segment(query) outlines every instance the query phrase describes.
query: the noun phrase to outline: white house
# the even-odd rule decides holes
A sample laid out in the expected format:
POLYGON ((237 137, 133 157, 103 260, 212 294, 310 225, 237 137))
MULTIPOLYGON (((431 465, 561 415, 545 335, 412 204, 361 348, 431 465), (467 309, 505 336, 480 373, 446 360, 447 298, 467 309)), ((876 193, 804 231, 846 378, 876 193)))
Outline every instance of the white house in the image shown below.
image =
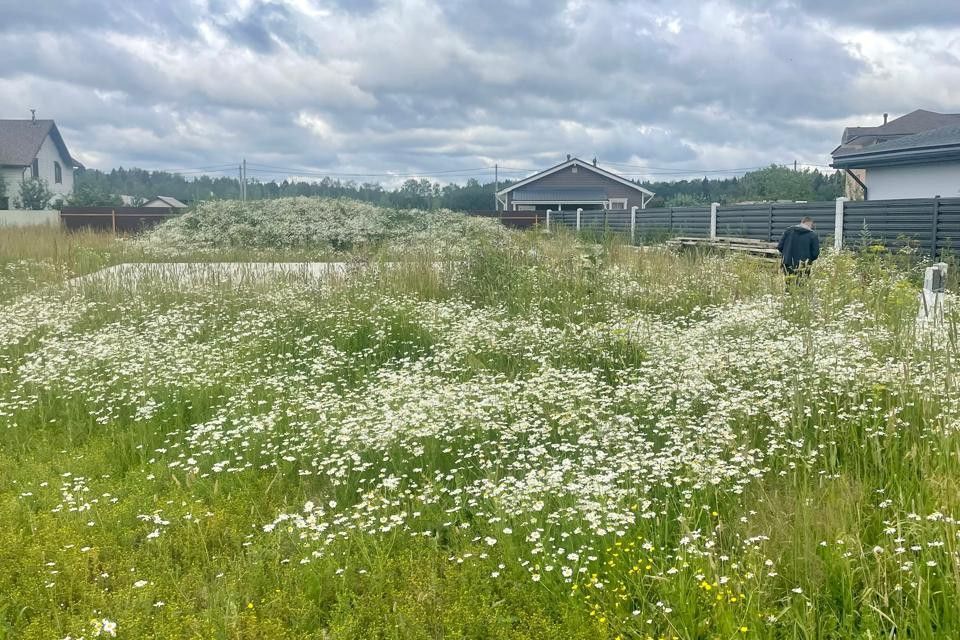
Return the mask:
POLYGON ((863 180, 864 198, 870 200, 945 197, 960 197, 960 124, 953 124, 923 132, 890 140, 858 149, 836 150, 833 156, 833 166, 844 170, 860 169, 866 174, 863 180))
POLYGON ((34 177, 45 179, 54 195, 65 199, 73 193, 74 179, 74 170, 82 166, 72 158, 54 121, 50 120, 27 119, 23 120, 0 120, 0 174, 6 183, 7 201, 0 200, 0 209, 14 203, 18 195, 21 182, 34 177))

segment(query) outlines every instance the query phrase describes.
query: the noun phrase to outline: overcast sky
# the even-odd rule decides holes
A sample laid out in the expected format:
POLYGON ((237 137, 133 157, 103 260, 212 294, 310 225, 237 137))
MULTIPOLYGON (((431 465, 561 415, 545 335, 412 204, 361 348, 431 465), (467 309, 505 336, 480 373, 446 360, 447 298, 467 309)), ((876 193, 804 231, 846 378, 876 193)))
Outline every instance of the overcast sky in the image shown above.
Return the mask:
MULTIPOLYGON (((56 120, 73 155, 89 166, 104 169, 120 166, 177 169, 220 167, 247 157, 251 176, 270 178, 293 174, 415 174, 437 178, 493 177, 485 168, 499 162, 506 175, 557 164, 568 152, 631 175, 655 179, 684 177, 686 172, 752 167, 774 163, 827 164, 844 126, 880 124, 883 111, 894 117, 917 108, 960 113, 960 1, 920 0, 897 2, 781 1, 421 0, 0 0, 0 118, 29 117, 29 108, 56 120)), ((357 175, 356 180, 392 182, 388 177, 357 175)))

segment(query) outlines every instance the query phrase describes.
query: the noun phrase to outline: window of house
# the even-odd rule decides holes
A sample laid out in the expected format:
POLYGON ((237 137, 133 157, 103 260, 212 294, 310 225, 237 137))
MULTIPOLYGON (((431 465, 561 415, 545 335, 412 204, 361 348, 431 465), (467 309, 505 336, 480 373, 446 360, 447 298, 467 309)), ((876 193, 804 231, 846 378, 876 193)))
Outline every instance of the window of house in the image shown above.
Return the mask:
POLYGON ((37 158, 34 158, 31 168, 32 178, 39 178, 39 162, 37 158))
POLYGON ((627 198, 611 198, 609 201, 609 210, 623 210, 627 208, 627 198))
POLYGON ((62 169, 60 163, 55 161, 54 164, 55 184, 62 184, 62 169))

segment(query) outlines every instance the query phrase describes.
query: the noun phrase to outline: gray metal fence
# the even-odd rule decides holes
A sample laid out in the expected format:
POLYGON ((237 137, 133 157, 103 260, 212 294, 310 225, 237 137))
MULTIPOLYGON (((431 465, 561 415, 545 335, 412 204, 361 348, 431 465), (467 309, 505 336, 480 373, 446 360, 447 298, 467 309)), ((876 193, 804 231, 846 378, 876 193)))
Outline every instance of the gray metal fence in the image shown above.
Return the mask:
MULTIPOLYGON (((786 228, 797 224, 802 217, 807 216, 814 218, 818 231, 823 235, 834 235, 835 202, 818 202, 816 203, 767 203, 759 205, 741 205, 719 206, 717 212, 717 235, 740 237, 770 241, 776 241, 786 228)), ((705 215, 710 216, 708 207, 705 215)))
MULTIPOLYGON (((823 238, 836 238, 838 231, 835 227, 839 207, 842 223, 840 238, 842 245, 850 247, 873 244, 895 249, 908 245, 924 252, 940 254, 960 247, 960 198, 930 198, 922 199, 851 202, 770 203, 743 205, 716 205, 716 227, 713 235, 739 237, 775 242, 787 227, 797 224, 802 217, 809 216, 815 220, 818 231, 823 238)), ((636 230, 638 237, 658 235, 711 237, 711 207, 704 207, 648 209, 638 212, 636 230)))
POLYGON ((572 210, 541 212, 499 212, 506 225, 508 215, 526 215, 531 219, 525 226, 563 226, 582 231, 601 231, 632 235, 633 241, 670 236, 715 237, 736 237, 775 242, 787 227, 797 224, 803 216, 809 216, 815 220, 817 230, 826 241, 839 237, 842 245, 850 247, 872 244, 893 248, 911 246, 923 252, 940 254, 960 248, 960 198, 920 199, 853 202, 845 201, 744 204, 623 210, 572 210), (835 229, 839 213, 843 228, 835 229), (716 211, 715 224, 712 213, 714 207, 716 211))

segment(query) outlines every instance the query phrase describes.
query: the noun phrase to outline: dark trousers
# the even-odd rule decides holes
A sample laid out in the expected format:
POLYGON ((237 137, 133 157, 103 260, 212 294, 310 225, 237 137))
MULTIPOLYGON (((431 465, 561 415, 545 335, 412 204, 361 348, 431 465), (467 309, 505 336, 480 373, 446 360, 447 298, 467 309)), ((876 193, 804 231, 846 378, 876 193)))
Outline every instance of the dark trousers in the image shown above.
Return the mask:
POLYGON ((811 265, 809 262, 804 262, 797 264, 790 264, 781 262, 780 269, 790 280, 801 280, 810 277, 811 265))

